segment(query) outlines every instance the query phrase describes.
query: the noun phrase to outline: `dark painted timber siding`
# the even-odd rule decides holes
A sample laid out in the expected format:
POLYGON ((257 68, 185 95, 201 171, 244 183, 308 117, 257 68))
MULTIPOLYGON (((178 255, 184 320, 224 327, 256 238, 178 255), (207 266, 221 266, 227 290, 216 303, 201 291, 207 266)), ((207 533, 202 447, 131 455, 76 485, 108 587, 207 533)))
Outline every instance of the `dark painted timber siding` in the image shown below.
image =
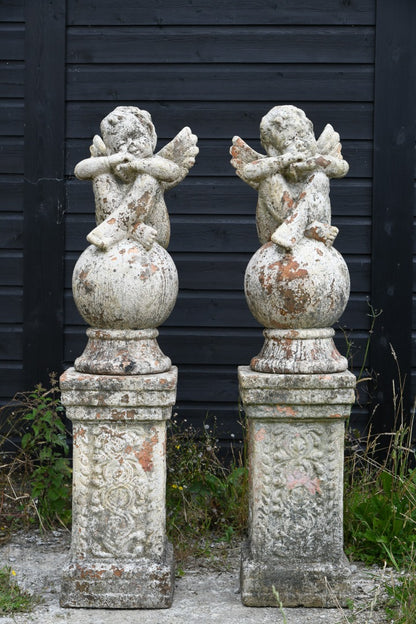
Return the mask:
MULTIPOLYGON (((99 129, 99 121, 118 104, 136 105, 151 112, 162 147, 186 124, 199 136, 200 155, 188 178, 165 196, 172 221, 171 253, 178 268, 181 289, 176 308, 161 330, 160 344, 180 370, 177 410, 180 416, 200 423, 207 412, 218 417, 221 435, 238 432, 236 365, 248 363, 262 345, 261 329, 248 311, 243 292, 243 277, 246 264, 258 245, 255 227, 256 193, 237 178, 229 162, 228 150, 233 134, 238 134, 259 150, 259 119, 275 104, 294 103, 305 110, 319 134, 328 121, 341 135, 344 155, 351 167, 347 178, 333 181, 331 193, 334 222, 341 230, 335 246, 343 253, 351 271, 352 297, 339 326, 349 329, 356 371, 361 365, 369 326, 368 305, 378 280, 374 277, 374 234, 380 223, 374 199, 373 175, 381 191, 386 176, 377 168, 373 140, 381 134, 374 111, 384 111, 383 83, 379 81, 393 48, 385 56, 375 51, 389 19, 396 19, 398 34, 408 28, 411 2, 378 1, 372 0, 333 1, 281 0, 273 3, 256 0, 193 0, 126 0, 118 5, 112 0, 55 0, 57 8, 66 9, 66 56, 56 55, 55 72, 59 62, 66 81, 61 103, 55 102, 55 115, 65 122, 65 187, 66 193, 65 252, 59 253, 64 241, 60 226, 54 252, 58 266, 64 260, 64 290, 58 269, 56 292, 64 311, 64 328, 58 312, 53 320, 55 335, 43 368, 55 367, 62 355, 58 332, 64 333, 63 365, 69 366, 85 346, 85 327, 73 304, 70 283, 73 264, 86 245, 85 237, 95 221, 91 184, 74 179, 73 166, 88 154, 91 138, 99 129), (394 5, 401 16, 391 18, 387 9, 394 5)), ((31 357, 27 346, 22 350, 22 275, 18 284, 1 283, 0 311, 6 351, 1 364, 5 371, 21 370, 23 359, 29 372, 31 357), (11 324, 18 333, 16 350, 12 345, 11 324)), ((21 124, 23 113, 23 56, 2 67, 2 106, 20 105, 21 124)), ((17 56, 22 35, 12 29, 24 19, 11 1, 3 22, 8 39, 0 45, 17 56)), ((24 150, 17 134, 8 142, 11 154, 2 161, 15 162, 13 174, 19 181, 18 152, 24 150)), ((16 199, 16 214, 4 213, 10 237, 22 223, 22 198, 19 207, 16 199)), ((4 258, 16 269, 19 249, 9 250, 7 241, 2 245, 4 258)), ((410 326, 407 320, 402 326, 402 343, 410 354, 410 326)), ((383 275, 388 257, 377 252, 376 265, 383 275)), ((343 353, 348 349, 342 330, 338 330, 337 343, 343 353)), ((367 413, 355 411, 355 422, 362 427, 367 413)), ((4 382, 0 394, 5 399, 11 394, 12 387, 4 382)), ((12 390, 20 389, 25 380, 21 374, 12 390)), ((3 119, 1 128, 7 133, 12 125, 3 119)), ((35 261, 33 249, 25 266, 35 261)), ((48 333, 43 323, 39 341, 48 333)), ((381 360, 373 354, 373 368, 381 360)), ((63 190, 58 182, 57 195, 63 190)), ((10 280, 10 271, 2 272, 10 280)))
POLYGON ((5 401, 16 392, 23 389, 23 231, 23 184, 24 162, 24 48, 25 28, 24 5, 23 0, 12 2, 2 2, 0 9, 0 248, 0 396, 5 401))

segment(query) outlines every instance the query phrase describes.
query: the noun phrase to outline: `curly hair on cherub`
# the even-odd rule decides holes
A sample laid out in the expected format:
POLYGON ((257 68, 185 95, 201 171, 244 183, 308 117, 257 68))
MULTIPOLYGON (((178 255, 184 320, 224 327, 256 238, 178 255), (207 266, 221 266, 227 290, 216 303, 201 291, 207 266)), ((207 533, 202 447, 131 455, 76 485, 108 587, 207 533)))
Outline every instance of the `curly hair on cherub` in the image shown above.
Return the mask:
POLYGON ((128 106, 118 106, 101 121, 100 129, 105 141, 106 142, 119 134, 119 128, 120 124, 129 120, 132 127, 132 129, 142 131, 144 130, 151 140, 153 150, 155 149, 157 141, 156 131, 150 115, 148 111, 142 110, 136 107, 128 106))

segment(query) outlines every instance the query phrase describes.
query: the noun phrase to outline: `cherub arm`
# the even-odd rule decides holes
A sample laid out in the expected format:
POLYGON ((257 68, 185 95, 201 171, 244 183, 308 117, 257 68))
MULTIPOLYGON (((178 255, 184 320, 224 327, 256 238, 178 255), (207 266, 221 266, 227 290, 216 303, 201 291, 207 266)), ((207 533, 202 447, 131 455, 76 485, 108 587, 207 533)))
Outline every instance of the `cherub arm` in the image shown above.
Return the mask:
POLYGON ((258 153, 254 150, 238 136, 234 136, 233 144, 229 151, 233 157, 231 163, 236 170, 237 175, 253 188, 258 189, 260 182, 271 175, 278 173, 283 173, 288 166, 300 159, 297 155, 289 153, 284 154, 280 156, 265 156, 258 153))
POLYGON ((95 134, 90 150, 91 155, 90 157, 79 162, 76 166, 74 171, 75 175, 78 179, 92 179, 103 174, 111 173, 113 168, 123 162, 127 162, 133 158, 129 153, 119 153, 108 155, 105 144, 99 136, 95 134))
POLYGON ((181 174, 181 168, 174 162, 165 158, 156 155, 148 158, 134 159, 127 163, 121 163, 116 168, 116 172, 123 178, 125 172, 129 172, 133 171, 137 173, 147 174, 163 182, 172 182, 178 179, 181 174))
POLYGON ((237 136, 233 136, 232 144, 230 148, 230 153, 232 157, 231 162, 232 166, 236 169, 236 174, 245 182, 257 190, 258 188, 261 177, 257 176, 255 171, 254 174, 249 170, 247 176, 245 172, 247 165, 256 165, 266 158, 265 156, 257 152, 248 145, 244 140, 237 136))

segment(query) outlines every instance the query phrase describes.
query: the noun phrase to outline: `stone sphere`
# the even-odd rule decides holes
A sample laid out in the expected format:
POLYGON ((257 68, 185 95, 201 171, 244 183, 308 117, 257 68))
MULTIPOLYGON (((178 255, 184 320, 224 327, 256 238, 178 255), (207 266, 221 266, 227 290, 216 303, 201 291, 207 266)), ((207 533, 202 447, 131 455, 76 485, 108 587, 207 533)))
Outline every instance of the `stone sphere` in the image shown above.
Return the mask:
POLYGON ((124 240, 114 244, 109 251, 102 251, 91 245, 82 254, 78 260, 74 269, 72 283, 74 299, 80 314, 91 327, 104 329, 141 329, 156 328, 168 318, 175 304, 178 291, 178 278, 175 264, 166 250, 156 242, 148 252, 139 242, 124 240))
POLYGON ((251 312, 258 322, 267 328, 300 329, 330 327, 340 318, 347 304, 350 288, 350 282, 348 268, 340 253, 332 247, 328 248, 321 242, 304 238, 297 244, 292 253, 287 253, 280 247, 272 242, 268 242, 259 249, 250 260, 245 273, 245 294, 251 312))

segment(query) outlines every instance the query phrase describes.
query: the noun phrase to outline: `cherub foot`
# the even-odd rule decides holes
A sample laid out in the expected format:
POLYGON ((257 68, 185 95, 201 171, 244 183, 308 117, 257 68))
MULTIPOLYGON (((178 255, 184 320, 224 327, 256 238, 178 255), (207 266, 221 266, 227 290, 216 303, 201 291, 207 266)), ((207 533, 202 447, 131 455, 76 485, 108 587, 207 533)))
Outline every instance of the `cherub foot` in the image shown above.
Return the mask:
MULTIPOLYGON (((87 241, 95 246, 102 251, 106 251, 113 245, 127 235, 126 232, 120 228, 115 226, 113 222, 104 221, 91 231, 87 236, 87 241)), ((114 219, 110 220, 114 222, 114 219)))
POLYGON ((293 248, 293 243, 286 237, 280 232, 276 230, 271 237, 271 241, 276 244, 283 248, 286 252, 291 252, 293 248))
POLYGON ((327 247, 331 247, 335 239, 339 232, 338 228, 325 223, 314 221, 309 226, 305 231, 305 236, 319 241, 324 243, 327 247))
POLYGON ((157 230, 152 227, 140 222, 132 229, 131 233, 131 237, 135 240, 142 244, 144 248, 148 251, 150 250, 157 237, 157 230))
POLYGON ((87 236, 87 241, 91 244, 95 246, 102 251, 106 251, 108 249, 108 245, 106 241, 105 241, 100 237, 99 233, 96 233, 96 229, 93 229, 87 236))

